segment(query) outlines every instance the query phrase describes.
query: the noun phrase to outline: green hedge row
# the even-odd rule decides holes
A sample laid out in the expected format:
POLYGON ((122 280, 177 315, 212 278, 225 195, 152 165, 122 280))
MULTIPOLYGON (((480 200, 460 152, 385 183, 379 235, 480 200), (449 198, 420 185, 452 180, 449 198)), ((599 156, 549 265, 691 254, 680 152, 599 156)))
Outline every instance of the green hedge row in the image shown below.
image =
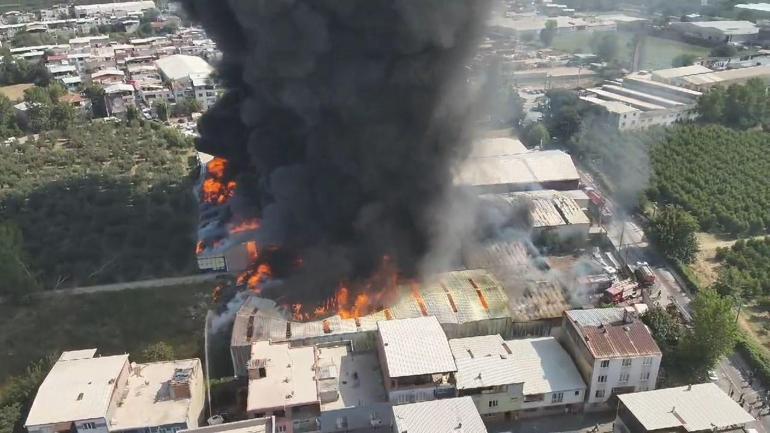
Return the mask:
POLYGON ((736 344, 736 349, 743 357, 761 381, 766 384, 770 384, 770 352, 758 343, 750 336, 744 332, 740 332, 736 344))

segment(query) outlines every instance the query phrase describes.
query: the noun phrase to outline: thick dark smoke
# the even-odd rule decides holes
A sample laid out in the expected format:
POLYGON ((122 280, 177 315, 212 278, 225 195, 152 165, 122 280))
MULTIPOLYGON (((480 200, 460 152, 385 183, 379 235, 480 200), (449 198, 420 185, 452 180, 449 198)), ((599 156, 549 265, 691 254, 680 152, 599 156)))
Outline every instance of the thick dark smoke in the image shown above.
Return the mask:
POLYGON ((185 3, 190 16, 202 23, 224 54, 217 71, 228 92, 201 120, 199 150, 229 159, 244 180, 237 194, 255 201, 263 222, 259 240, 265 245, 277 245, 303 261, 299 269, 277 265, 285 284, 283 290, 305 301, 312 292, 320 300, 342 280, 353 281, 370 276, 388 255, 405 275, 415 275, 438 234, 443 203, 451 189, 453 165, 465 156, 471 105, 465 92, 467 67, 483 26, 488 2, 476 0, 256 0, 224 1, 196 0, 185 3))

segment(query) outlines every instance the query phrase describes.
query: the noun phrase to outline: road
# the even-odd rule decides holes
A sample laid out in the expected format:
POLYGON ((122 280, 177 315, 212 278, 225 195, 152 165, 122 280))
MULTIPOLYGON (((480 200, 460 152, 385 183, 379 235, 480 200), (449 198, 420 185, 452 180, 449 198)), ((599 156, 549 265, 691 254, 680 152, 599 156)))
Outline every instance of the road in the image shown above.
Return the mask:
POLYGON ((97 293, 139 289, 171 287, 175 286, 201 283, 216 280, 217 274, 198 274, 194 275, 144 280, 102 285, 87 286, 74 288, 40 292, 37 296, 44 297, 66 296, 97 293))
MULTIPOLYGON (((665 307, 674 302, 683 314, 691 315, 690 305, 692 297, 684 288, 686 287, 674 270, 670 268, 660 254, 647 242, 647 238, 638 221, 634 221, 634 216, 623 215, 605 194, 601 194, 608 201, 607 207, 613 211, 614 219, 605 225, 608 237, 626 263, 647 262, 656 274, 656 283, 649 293, 651 300, 665 307)), ((761 396, 770 397, 758 380, 752 380, 749 367, 737 352, 732 355, 720 361, 715 371, 717 378, 716 383, 755 417, 758 421, 749 426, 763 433, 770 433, 770 409, 758 410, 761 396)), ((597 191, 602 191, 591 176, 581 171, 581 179, 584 185, 592 187, 597 191)))

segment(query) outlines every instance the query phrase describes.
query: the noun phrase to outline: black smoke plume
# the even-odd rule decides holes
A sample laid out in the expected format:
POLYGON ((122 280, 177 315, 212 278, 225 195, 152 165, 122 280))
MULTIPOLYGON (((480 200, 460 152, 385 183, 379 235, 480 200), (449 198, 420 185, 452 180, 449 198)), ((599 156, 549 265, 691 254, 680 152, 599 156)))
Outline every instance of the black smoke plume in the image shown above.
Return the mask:
POLYGON ((479 40, 488 4, 479 0, 191 0, 185 6, 192 18, 200 22, 224 54, 216 71, 227 92, 200 120, 199 150, 228 159, 243 180, 237 194, 254 202, 263 222, 258 238, 262 245, 277 245, 291 257, 301 259, 301 267, 278 264, 283 293, 302 302, 327 297, 340 281, 353 281, 368 278, 388 255, 405 276, 414 276, 436 238, 441 205, 451 189, 453 165, 465 156, 471 106, 465 93, 467 65, 479 40))

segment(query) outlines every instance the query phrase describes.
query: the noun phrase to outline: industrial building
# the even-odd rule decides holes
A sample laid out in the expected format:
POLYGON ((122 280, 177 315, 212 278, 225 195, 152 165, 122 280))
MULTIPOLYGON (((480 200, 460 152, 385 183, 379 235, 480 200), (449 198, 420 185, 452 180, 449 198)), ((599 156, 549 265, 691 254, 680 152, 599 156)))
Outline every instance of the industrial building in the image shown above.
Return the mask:
POLYGON ((422 402, 397 406, 393 407, 394 423, 394 432, 405 433, 487 433, 487 430, 474 404, 470 397, 455 398, 422 402))
POLYGON ((606 409, 611 396, 655 389, 662 353, 647 327, 637 316, 633 307, 627 308, 605 308, 565 311, 562 329, 562 343, 569 352, 588 386, 588 394, 586 400, 586 410, 595 410, 606 409))
POLYGON ((201 362, 197 359, 158 362, 143 364, 129 363, 129 355, 96 356, 96 348, 76 351, 63 352, 39 387, 25 423, 28 433, 61 433, 65 432, 92 433, 154 431, 171 431, 198 427, 202 420, 204 403, 204 381, 201 362))
POLYGON ((561 191, 578 189, 580 181, 579 175, 569 154, 559 150, 549 150, 545 151, 530 151, 519 154, 469 158, 460 166, 455 178, 455 183, 468 186, 478 193, 501 193, 542 189, 552 189, 561 191))
POLYGON ((289 342, 294 346, 306 346, 327 342, 352 341, 357 350, 374 350, 376 346, 377 321, 435 316, 449 339, 482 335, 499 334, 505 338, 514 338, 524 336, 547 336, 560 325, 562 313, 572 307, 558 283, 544 280, 523 282, 524 286, 510 299, 507 294, 508 290, 488 271, 479 269, 443 273, 424 283, 416 293, 409 287, 403 287, 400 299, 392 305, 372 314, 354 319, 343 319, 338 314, 322 320, 303 322, 290 320, 287 312, 268 299, 250 296, 240 308, 234 320, 230 344, 233 368, 237 376, 244 377, 251 352, 251 344, 260 341, 289 342))
POLYGON ((695 39, 715 44, 728 43, 737 43, 750 42, 756 39, 760 29, 753 23, 749 21, 725 21, 672 22, 669 27, 673 30, 678 32, 686 38, 695 39))
POLYGON ((486 194, 481 196, 482 200, 499 210, 501 214, 516 219, 520 219, 522 214, 526 215, 527 230, 531 232, 537 238, 549 232, 558 235, 560 239, 572 239, 587 240, 591 221, 576 201, 566 195, 554 190, 537 190, 539 191, 516 192, 501 194, 486 194))
POLYGON ((675 81, 679 86, 700 91, 705 91, 712 87, 717 86, 727 87, 733 84, 743 84, 754 77, 770 83, 770 65, 761 65, 742 68, 730 69, 700 74, 689 75, 678 78, 675 81))
MULTIPOLYGON (((622 80, 608 81, 600 87, 590 88, 579 99, 601 109, 605 114, 604 122, 619 130, 635 130, 662 125, 669 125, 675 122, 693 120, 697 115, 695 108, 701 92, 695 90, 665 83, 665 80, 657 81, 654 74, 643 72, 626 75, 622 80)), ((665 70, 663 76, 669 76, 675 74, 669 70, 665 70)))
POLYGON ((102 15, 111 16, 123 17, 131 15, 140 15, 146 10, 157 8, 154 1, 129 1, 127 2, 116 2, 73 6, 74 13, 77 18, 89 18, 102 15))
POLYGON ((752 431, 745 425, 756 420, 713 382, 658 390, 620 395, 613 433, 637 433, 683 431, 692 433, 752 431))

